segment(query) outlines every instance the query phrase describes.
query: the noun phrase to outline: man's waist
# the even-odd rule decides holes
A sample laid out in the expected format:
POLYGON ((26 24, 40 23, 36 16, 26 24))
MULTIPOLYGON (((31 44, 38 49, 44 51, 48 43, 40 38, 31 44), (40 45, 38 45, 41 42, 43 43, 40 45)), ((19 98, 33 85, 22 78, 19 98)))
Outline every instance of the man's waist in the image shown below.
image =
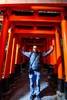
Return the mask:
POLYGON ((29 68, 29 70, 36 71, 40 71, 40 67, 34 68, 30 67, 32 68, 29 68))

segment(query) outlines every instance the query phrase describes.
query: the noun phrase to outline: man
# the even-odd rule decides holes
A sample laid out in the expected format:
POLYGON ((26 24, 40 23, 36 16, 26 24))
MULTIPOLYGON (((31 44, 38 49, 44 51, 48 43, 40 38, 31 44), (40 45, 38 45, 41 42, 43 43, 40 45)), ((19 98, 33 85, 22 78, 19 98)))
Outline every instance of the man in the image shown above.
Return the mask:
POLYGON ((41 56, 46 56, 50 54, 53 50, 53 46, 51 46, 49 50, 46 52, 41 52, 43 53, 38 52, 37 46, 36 45, 34 46, 33 47, 32 53, 30 50, 30 52, 26 52, 22 50, 22 54, 23 54, 29 58, 29 73, 30 87, 30 100, 33 100, 34 92, 34 83, 36 83, 36 96, 37 100, 41 100, 40 95, 40 60, 41 56))

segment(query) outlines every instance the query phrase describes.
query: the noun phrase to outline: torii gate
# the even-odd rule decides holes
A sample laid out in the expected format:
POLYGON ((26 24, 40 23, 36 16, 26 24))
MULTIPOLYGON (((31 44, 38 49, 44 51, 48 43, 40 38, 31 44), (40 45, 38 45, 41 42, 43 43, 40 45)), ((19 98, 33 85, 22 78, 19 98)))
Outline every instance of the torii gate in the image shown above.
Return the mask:
MULTIPOLYGON (((50 42, 55 44, 54 52, 50 57, 50 63, 55 64, 57 65, 58 71, 58 89, 61 93, 62 91, 62 81, 64 80, 65 85, 65 90, 67 86, 67 64, 66 60, 67 56, 67 33, 66 35, 67 30, 66 25, 67 27, 67 17, 65 9, 66 9, 67 4, 35 4, 5 4, 1 4, 0 7, 1 11, 5 12, 4 13, 2 18, 1 21, 3 24, 3 26, 0 39, 0 58, 0 79, 4 78, 8 78, 10 74, 14 73, 14 64, 17 63, 18 56, 18 52, 20 45, 16 38, 17 38, 16 35, 18 36, 25 37, 31 37, 29 36, 36 37, 46 37, 50 36, 52 37, 51 40, 53 42, 50 42), (63 44, 63 49, 64 65, 64 71, 65 72, 63 72, 62 61, 62 57, 60 43, 60 35, 62 36, 63 44), (28 25, 27 26, 31 25, 33 28, 29 30, 20 28, 16 28, 17 25, 24 26, 28 25), (39 30, 41 29, 37 29, 37 26, 45 26, 49 27, 52 26, 52 30, 45 29, 39 30), (25 10, 29 12, 30 11, 31 11, 31 15, 20 15, 21 12, 25 11, 25 10), (4 61, 5 54, 5 50, 6 42, 8 46, 6 54, 6 58, 4 61), (59 26, 61 27, 60 29, 60 33, 58 30, 59 26), (49 17, 49 13, 53 13, 53 15, 50 15, 49 17), (64 73, 65 74, 65 79, 64 79, 63 74, 64 73), (20 12, 19 15, 18 14, 17 16, 18 12, 20 12), (11 29, 11 31, 7 31, 10 29, 11 29), (42 14, 45 14, 43 17, 42 14), (46 15, 47 13, 47 17, 46 15), (8 43, 7 41, 8 39, 8 43), (53 16, 54 15, 56 16, 53 16), (55 63, 52 63, 53 62, 55 63)), ((47 42, 48 44, 49 46, 49 42, 47 42)))

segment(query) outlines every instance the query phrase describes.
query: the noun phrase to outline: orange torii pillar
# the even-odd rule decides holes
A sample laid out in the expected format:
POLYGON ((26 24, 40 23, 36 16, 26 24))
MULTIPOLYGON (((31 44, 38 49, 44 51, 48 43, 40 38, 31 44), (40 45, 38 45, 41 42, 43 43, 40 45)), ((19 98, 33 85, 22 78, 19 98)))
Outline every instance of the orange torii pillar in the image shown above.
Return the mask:
MULTIPOLYGON (((57 74, 56 61, 56 51, 55 38, 53 35, 50 39, 50 45, 53 45, 54 47, 52 53, 50 55, 50 61, 51 69, 50 67, 51 70, 50 75, 51 77, 49 79, 50 82, 52 78, 52 81, 55 80, 55 85, 57 82, 57 74)), ((56 87, 57 87, 57 86, 56 85, 56 87)))
POLYGON ((13 82, 14 82, 14 77, 13 73, 10 73, 11 63, 12 50, 13 42, 13 36, 14 38, 13 32, 11 28, 9 28, 8 33, 9 34, 8 37, 7 46, 6 53, 6 57, 4 67, 4 69, 2 77, 5 81, 5 85, 6 83, 5 88, 5 89, 9 89, 10 84, 13 82))
POLYGON ((56 51, 55 38, 53 36, 50 40, 51 45, 54 45, 54 49, 52 53, 50 55, 50 63, 53 67, 55 75, 56 74, 57 74, 56 61, 56 51))
POLYGON ((17 42, 16 47, 16 51, 15 60, 15 64, 18 64, 18 55, 20 46, 17 42))
POLYGON ((21 60, 22 62, 21 56, 22 56, 21 52, 21 48, 23 43, 22 44, 21 37, 19 40, 18 37, 16 37, 17 41, 16 46, 16 51, 15 60, 15 64, 17 64, 21 65, 21 60))
POLYGON ((13 38, 13 32, 12 34, 11 27, 8 31, 8 38, 6 51, 6 56, 5 60, 4 69, 3 73, 2 78, 8 78, 9 76, 10 63, 11 57, 12 48, 13 38))
POLYGON ((16 39, 17 38, 13 37, 13 41, 12 48, 11 56, 10 67, 9 73, 11 76, 13 78, 15 70, 15 61, 16 49, 16 39))
POLYGON ((3 27, 1 35, 1 40, 0 44, 1 42, 0 47, 0 80, 2 78, 2 74, 3 64, 5 52, 6 42, 8 33, 9 23, 9 16, 8 11, 5 11, 3 22, 3 27))
MULTIPOLYGON (((64 59, 64 63, 65 75, 65 81, 64 85, 65 89, 64 87, 65 91, 65 93, 66 97, 65 95, 66 99, 67 99, 67 20, 63 18, 61 22, 61 27, 62 33, 63 45, 63 49, 64 59)), ((64 16, 63 15, 63 17, 64 17, 64 16)))
POLYGON ((60 43, 60 39, 59 34, 57 29, 56 28, 55 34, 56 46, 56 55, 57 63, 58 75, 58 88, 57 93, 62 93, 64 89, 64 85, 63 82, 64 84, 63 77, 63 73, 62 60, 61 50, 60 43))
POLYGON ((24 60, 24 56, 22 56, 22 50, 23 42, 22 42, 20 37, 20 40, 17 38, 16 37, 17 40, 16 49, 15 62, 15 69, 18 69, 14 71, 17 73, 15 73, 16 77, 17 75, 21 75, 22 73, 22 69, 23 65, 22 67, 24 61, 22 60, 24 60))
POLYGON ((16 45, 16 49, 15 60, 15 77, 16 75, 16 70, 18 66, 19 68, 18 64, 19 65, 18 61, 19 57, 18 58, 19 54, 19 51, 20 45, 17 41, 16 45))

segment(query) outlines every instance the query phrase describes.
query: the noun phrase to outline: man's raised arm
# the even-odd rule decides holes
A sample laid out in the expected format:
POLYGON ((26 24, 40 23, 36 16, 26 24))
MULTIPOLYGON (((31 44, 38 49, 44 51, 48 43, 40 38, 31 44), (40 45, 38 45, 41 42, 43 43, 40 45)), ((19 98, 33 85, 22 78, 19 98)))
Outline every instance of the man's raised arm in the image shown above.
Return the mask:
POLYGON ((50 52, 51 54, 54 48, 54 46, 50 46, 50 49, 45 52, 45 50, 42 54, 42 56, 46 56, 50 54, 50 52))
POLYGON ((28 52, 24 50, 24 49, 23 47, 21 53, 26 56, 29 57, 30 57, 31 52, 28 52))

